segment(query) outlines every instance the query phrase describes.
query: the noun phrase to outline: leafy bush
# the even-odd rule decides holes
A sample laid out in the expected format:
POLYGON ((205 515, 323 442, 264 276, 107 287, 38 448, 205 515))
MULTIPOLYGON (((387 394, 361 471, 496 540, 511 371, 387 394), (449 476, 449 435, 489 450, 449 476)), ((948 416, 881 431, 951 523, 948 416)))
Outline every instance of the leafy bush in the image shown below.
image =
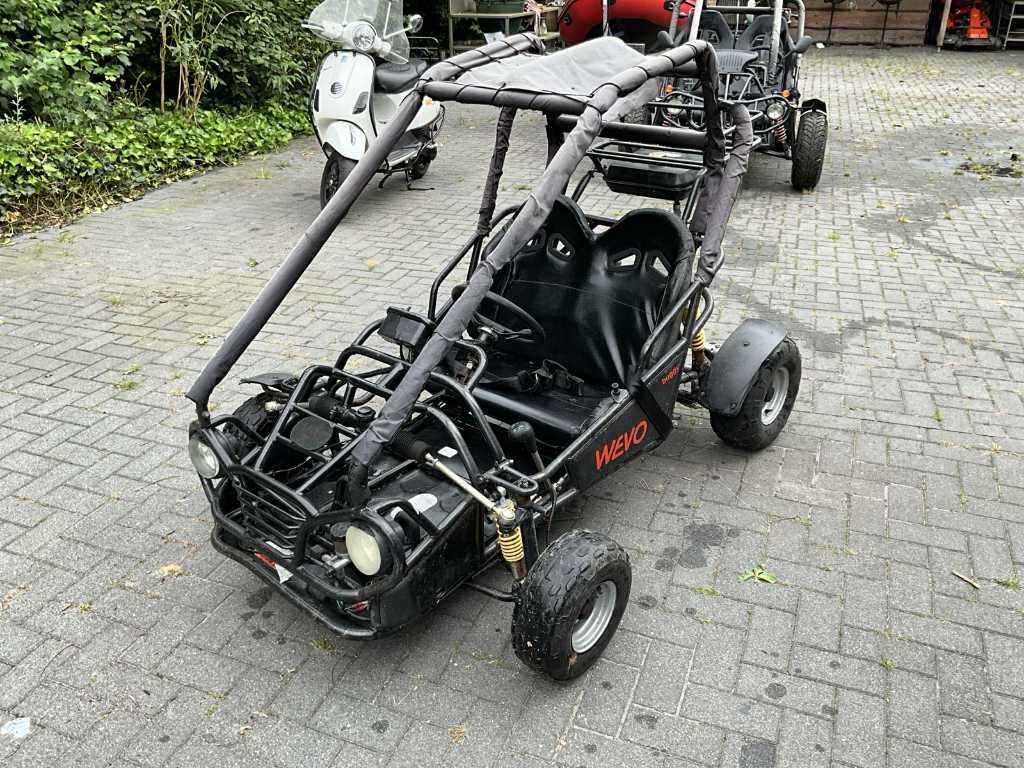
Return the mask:
POLYGON ((123 79, 136 47, 146 38, 146 5, 140 0, 118 0, 111 4, 65 0, 0 0, 0 113, 9 115, 20 112, 58 123, 97 119, 105 112, 114 84, 123 79))
POLYGON ((0 123, 0 211, 8 209, 0 226, 8 231, 22 219, 64 215, 67 210, 99 205, 122 199, 143 189, 229 161, 246 153, 269 150, 308 130, 308 118, 302 110, 275 105, 256 111, 198 111, 192 119, 180 112, 127 109, 111 122, 67 128, 49 126, 40 122, 0 123))
POLYGON ((309 128, 303 108, 324 44, 300 26, 317 0, 0 0, 0 232, 10 232, 16 220, 19 224, 62 218, 84 208, 116 200, 162 181, 228 161, 244 153, 269 150, 309 128))
POLYGON ((128 97, 140 104, 161 107, 161 94, 180 107, 197 108, 207 94, 223 105, 256 106, 268 103, 301 104, 305 99, 323 44, 300 25, 315 3, 309 0, 0 0, 0 115, 40 118, 57 125, 102 119, 114 95, 128 97))

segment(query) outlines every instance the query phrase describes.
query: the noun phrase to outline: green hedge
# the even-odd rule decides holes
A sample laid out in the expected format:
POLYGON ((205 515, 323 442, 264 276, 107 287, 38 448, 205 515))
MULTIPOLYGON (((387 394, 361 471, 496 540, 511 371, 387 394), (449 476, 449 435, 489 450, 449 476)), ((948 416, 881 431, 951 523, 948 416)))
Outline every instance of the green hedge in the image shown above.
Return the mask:
POLYGON ((0 206, 3 228, 8 232, 27 221, 59 219, 74 211, 123 199, 139 191, 232 160, 247 153, 271 150, 310 128, 305 110, 272 105, 251 111, 199 111, 193 122, 180 113, 134 109, 108 122, 62 129, 39 122, 0 122, 0 206))

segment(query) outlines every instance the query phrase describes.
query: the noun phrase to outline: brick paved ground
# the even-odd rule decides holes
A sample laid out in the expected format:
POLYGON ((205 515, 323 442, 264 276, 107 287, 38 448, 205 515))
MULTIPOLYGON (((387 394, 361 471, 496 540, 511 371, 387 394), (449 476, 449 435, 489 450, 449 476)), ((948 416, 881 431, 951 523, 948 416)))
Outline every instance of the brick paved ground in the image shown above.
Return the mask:
MULTIPOLYGON (((388 641, 359 646, 334 639, 208 545, 209 519, 183 447, 190 410, 180 394, 314 214, 320 160, 311 142, 162 190, 59 231, 20 238, 0 253, 0 720, 31 716, 32 734, 19 742, 0 736, 0 762, 7 766, 330 766, 401 765, 600 766, 1021 766, 1024 762, 1024 630, 1024 421, 1024 190, 1021 180, 956 173, 961 162, 1000 162, 1024 148, 1024 60, 1021 56, 865 50, 815 52, 806 63, 806 92, 832 105, 832 145, 818 193, 802 197, 788 190, 788 165, 759 156, 733 219, 715 339, 749 314, 784 321, 804 349, 804 383, 794 416, 776 447, 752 457, 721 447, 700 411, 680 414, 682 429, 652 456, 600 486, 578 509, 579 524, 608 532, 630 549, 635 571, 632 601, 606 659, 573 685, 555 685, 520 667, 509 649, 509 610, 476 594, 457 595, 429 620, 388 641), (737 573, 760 562, 780 577, 776 585, 740 583, 737 573), (160 575, 172 563, 187 575, 160 575)), ((420 301, 435 269, 470 230, 494 115, 465 109, 452 114, 440 158, 419 192, 371 190, 238 370, 256 372, 325 359, 389 301, 420 301)), ((524 119, 511 154, 505 195, 515 200, 538 170, 540 123, 524 119)), ((595 192, 594 209, 623 210, 630 202, 595 192)), ((239 400, 233 384, 216 395, 226 407, 239 400)))

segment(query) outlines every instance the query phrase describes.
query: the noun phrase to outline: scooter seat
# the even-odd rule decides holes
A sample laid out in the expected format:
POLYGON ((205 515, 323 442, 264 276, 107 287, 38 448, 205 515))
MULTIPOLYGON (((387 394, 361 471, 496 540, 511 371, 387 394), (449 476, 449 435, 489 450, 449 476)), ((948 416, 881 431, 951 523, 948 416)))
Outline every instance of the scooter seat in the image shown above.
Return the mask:
POLYGON ((413 84, 427 69, 427 62, 421 59, 412 59, 407 63, 386 63, 378 64, 375 71, 375 85, 378 90, 385 93, 397 93, 411 88, 413 84))

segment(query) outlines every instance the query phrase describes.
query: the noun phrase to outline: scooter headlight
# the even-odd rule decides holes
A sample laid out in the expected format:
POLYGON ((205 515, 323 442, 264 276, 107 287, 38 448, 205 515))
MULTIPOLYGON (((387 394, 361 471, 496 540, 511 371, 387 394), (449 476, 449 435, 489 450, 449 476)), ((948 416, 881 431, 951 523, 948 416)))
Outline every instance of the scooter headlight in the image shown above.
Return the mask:
POLYGON ((364 52, 369 52, 374 46, 377 36, 373 26, 366 22, 359 22, 354 25, 350 31, 350 38, 355 49, 364 52))
POLYGON ((221 470, 220 463, 213 449, 199 434, 195 434, 189 440, 188 449, 190 458, 198 474, 205 479, 212 479, 218 476, 221 470))
POLYGON ((388 551, 375 533, 366 530, 353 523, 348 528, 345 535, 346 549, 353 565, 363 574, 369 576, 377 575, 383 568, 388 551))
POLYGON ((780 120, 784 117, 786 110, 786 106, 783 102, 777 101, 771 101, 766 108, 765 113, 769 120, 776 122, 780 120))

